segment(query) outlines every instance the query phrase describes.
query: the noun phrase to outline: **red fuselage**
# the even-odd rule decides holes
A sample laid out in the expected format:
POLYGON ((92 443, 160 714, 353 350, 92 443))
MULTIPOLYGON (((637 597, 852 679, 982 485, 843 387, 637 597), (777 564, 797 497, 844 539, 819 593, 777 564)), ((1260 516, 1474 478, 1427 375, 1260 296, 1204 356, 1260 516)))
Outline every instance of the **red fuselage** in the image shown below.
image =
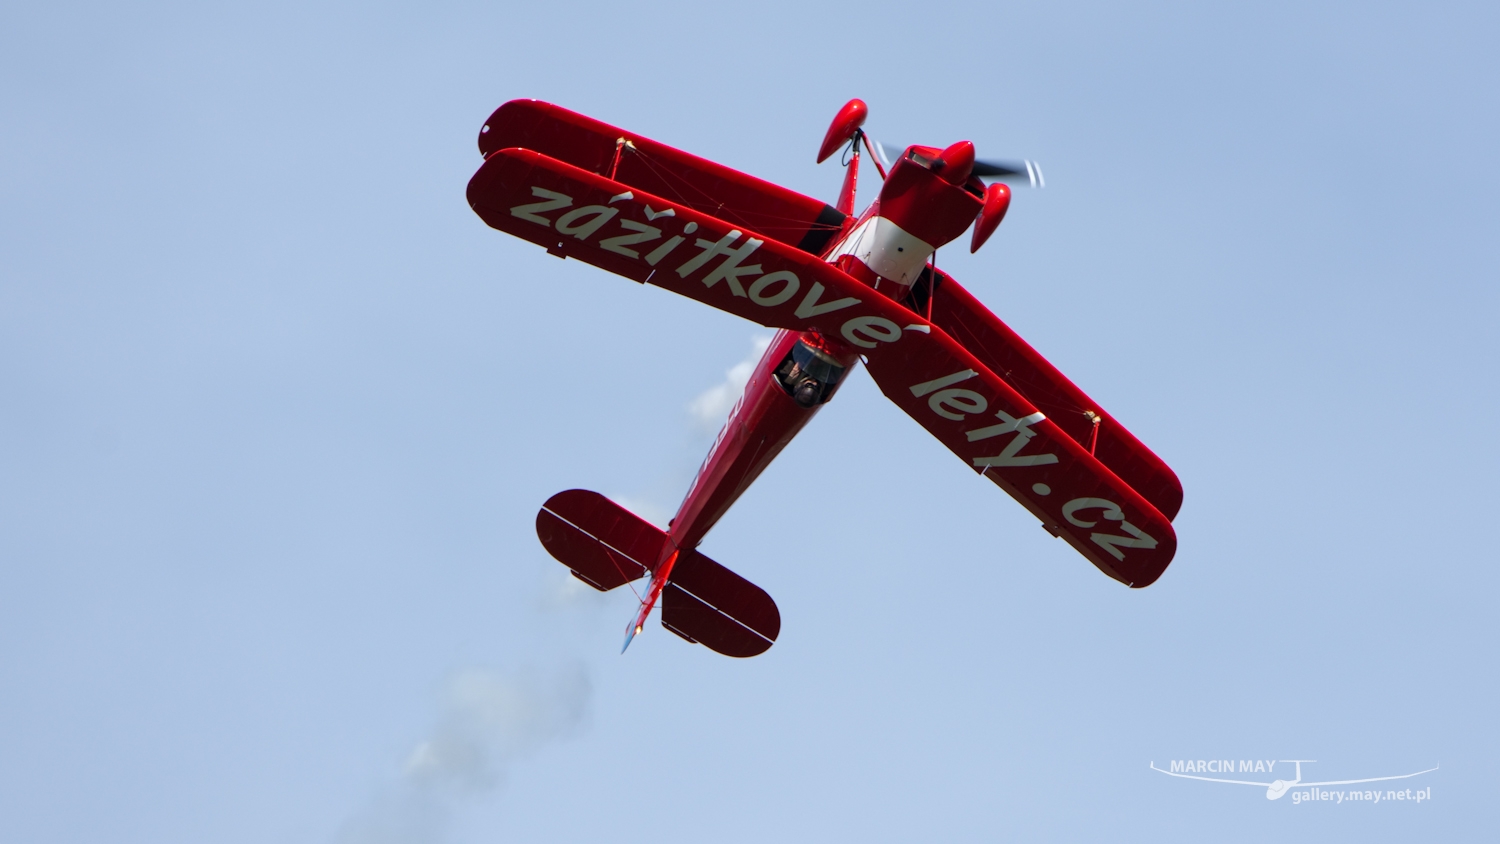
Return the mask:
MULTIPOLYGON (((718 520, 829 399, 860 359, 855 349, 841 340, 810 332, 779 331, 760 360, 670 525, 671 552, 695 548, 718 520)), ((909 148, 887 176, 878 199, 857 219, 852 217, 821 257, 890 299, 904 301, 938 247, 955 239, 971 225, 984 203, 984 186, 968 174, 973 162, 972 145, 963 142, 945 150, 922 147, 909 148)), ((839 204, 853 204, 852 178, 845 185, 839 204)), ((858 147, 849 168, 850 177, 858 171, 858 147)))

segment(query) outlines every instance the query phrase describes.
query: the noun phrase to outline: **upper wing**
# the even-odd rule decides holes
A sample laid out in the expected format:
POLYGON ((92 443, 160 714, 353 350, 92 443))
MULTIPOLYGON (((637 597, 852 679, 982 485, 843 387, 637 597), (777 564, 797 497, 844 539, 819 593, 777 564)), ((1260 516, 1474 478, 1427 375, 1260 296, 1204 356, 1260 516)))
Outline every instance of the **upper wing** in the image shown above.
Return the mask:
POLYGON ((724 220, 741 229, 752 231, 817 255, 845 222, 845 216, 826 203, 565 109, 535 100, 514 100, 503 105, 489 117, 479 136, 479 148, 485 156, 504 148, 526 148, 724 220))
POLYGON ((1174 555, 1177 541, 1170 523, 1156 508, 945 332, 814 256, 773 240, 756 238, 724 221, 529 150, 506 149, 493 152, 468 185, 468 202, 487 224, 543 246, 559 256, 574 257, 638 281, 652 283, 768 327, 818 331, 862 349, 872 375, 882 391, 975 470, 994 481, 1104 572, 1134 587, 1146 586, 1160 576, 1174 555))
MULTIPOLYGON (((948 275, 939 271, 931 308, 932 321, 1051 418, 1065 434, 1093 453, 1103 463, 1131 485, 1171 521, 1178 514, 1184 497, 1180 481, 1167 465, 993 313, 948 275), (1096 435, 1095 424, 1089 413, 1099 419, 1096 435)), ((925 293, 926 274, 914 289, 925 293)))

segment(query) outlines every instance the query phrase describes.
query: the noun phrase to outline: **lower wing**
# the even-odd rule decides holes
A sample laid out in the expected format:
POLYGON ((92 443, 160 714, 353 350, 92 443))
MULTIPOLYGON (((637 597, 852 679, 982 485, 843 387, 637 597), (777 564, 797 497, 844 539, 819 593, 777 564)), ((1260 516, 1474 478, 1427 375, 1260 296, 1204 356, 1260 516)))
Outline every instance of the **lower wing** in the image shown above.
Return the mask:
MULTIPOLYGON (((1183 500, 1182 486, 1172 469, 1038 352, 952 278, 939 270, 932 294, 931 313, 933 324, 937 325, 1057 423, 1062 430, 1133 487, 1170 520, 1175 519, 1183 500)), ((924 274, 914 291, 925 297, 930 276, 924 274)))
POLYGON ((543 246, 558 256, 574 257, 639 282, 648 282, 768 327, 821 332, 860 349, 880 390, 977 472, 992 480, 1109 576, 1138 588, 1156 581, 1176 552, 1176 537, 1168 518, 1009 384, 938 327, 813 256, 772 239, 763 240, 720 219, 529 150, 505 149, 493 152, 468 185, 469 204, 488 225, 543 246))

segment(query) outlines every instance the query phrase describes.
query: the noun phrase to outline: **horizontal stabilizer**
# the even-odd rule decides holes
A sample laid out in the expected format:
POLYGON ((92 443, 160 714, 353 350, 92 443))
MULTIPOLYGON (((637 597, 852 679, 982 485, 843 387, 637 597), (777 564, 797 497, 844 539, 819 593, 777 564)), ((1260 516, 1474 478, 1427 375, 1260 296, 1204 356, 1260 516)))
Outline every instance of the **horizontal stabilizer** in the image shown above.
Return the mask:
MULTIPOLYGON (((570 490, 551 496, 537 515, 537 535, 548 552, 581 580, 604 592, 648 575, 673 549, 666 533, 598 493, 584 490, 570 490)), ((719 653, 735 657, 751 657, 767 651, 780 632, 780 614, 773 600, 765 591, 695 550, 681 553, 667 573, 668 581, 661 594, 662 625, 690 642, 699 643, 719 653)))
POLYGON ((774 600, 763 590, 700 553, 694 551, 681 556, 672 571, 670 580, 662 595, 662 625, 688 641, 700 643, 719 653, 734 657, 751 657, 764 652, 771 647, 780 631, 780 616, 774 600))
POLYGON ((557 560, 570 568, 577 577, 599 590, 606 591, 640 578, 656 565, 666 540, 663 532, 598 493, 584 490, 570 490, 553 495, 538 513, 536 522, 538 536, 543 545, 557 560))

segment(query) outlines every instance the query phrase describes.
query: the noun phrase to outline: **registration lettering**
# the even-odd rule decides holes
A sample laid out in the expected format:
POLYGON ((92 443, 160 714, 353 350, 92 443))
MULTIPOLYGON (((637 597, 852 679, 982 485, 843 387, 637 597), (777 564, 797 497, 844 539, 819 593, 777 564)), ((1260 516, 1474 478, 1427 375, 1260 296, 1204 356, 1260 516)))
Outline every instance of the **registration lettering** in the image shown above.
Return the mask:
MULTIPOLYGON (((798 300, 793 313, 798 320, 808 320, 860 305, 861 299, 848 296, 825 301, 826 287, 817 281, 805 289, 797 273, 786 269, 765 272, 762 264, 749 262, 765 241, 733 228, 720 236, 691 238, 697 250, 673 269, 679 278, 697 277, 706 288, 721 290, 765 308, 776 308, 798 300)), ((656 267, 678 251, 700 227, 695 221, 685 222, 680 233, 667 236, 663 229, 620 214, 636 197, 629 191, 612 196, 606 205, 588 205, 569 210, 554 219, 545 215, 573 207, 574 197, 538 186, 530 186, 530 193, 541 201, 511 207, 510 215, 548 228, 581 241, 588 241, 613 221, 623 233, 609 232, 596 243, 602 250, 656 267), (634 246, 661 241, 644 256, 634 246)), ((869 349, 900 340, 903 328, 885 317, 858 313, 842 322, 836 332, 854 346, 869 349)), ((983 398, 965 391, 949 392, 934 398, 934 407, 966 408, 973 412, 983 411, 983 398)), ((641 210, 650 223, 677 217, 675 208, 655 209, 642 203, 641 210)))

